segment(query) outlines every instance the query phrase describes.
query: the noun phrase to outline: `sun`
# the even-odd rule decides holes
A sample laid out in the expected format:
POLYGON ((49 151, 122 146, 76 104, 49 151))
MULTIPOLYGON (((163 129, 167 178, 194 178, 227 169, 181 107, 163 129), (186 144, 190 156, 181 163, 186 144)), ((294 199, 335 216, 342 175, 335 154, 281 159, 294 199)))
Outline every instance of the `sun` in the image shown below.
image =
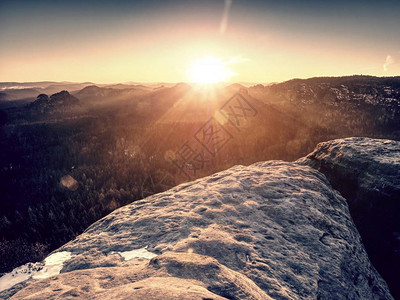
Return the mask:
POLYGON ((213 56, 205 56, 193 62, 190 66, 188 70, 188 76, 190 81, 196 83, 207 84, 221 82, 229 80, 229 79, 236 74, 230 70, 225 62, 221 59, 217 58, 213 56))

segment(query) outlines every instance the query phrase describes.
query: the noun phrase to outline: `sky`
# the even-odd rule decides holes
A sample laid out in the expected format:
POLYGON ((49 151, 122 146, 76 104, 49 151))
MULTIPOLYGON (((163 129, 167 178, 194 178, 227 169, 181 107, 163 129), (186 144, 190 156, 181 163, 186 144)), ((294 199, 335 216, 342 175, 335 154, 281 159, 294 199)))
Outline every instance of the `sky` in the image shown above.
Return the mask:
POLYGON ((317 1, 221 0, 195 0, 134 1, 120 0, 108 1, 82 0, 76 1, 0 0, 0 81, 64 81, 106 83, 131 82, 180 82, 189 81, 190 66, 205 57, 214 57, 229 70, 227 81, 263 83, 278 82, 295 78, 354 75, 400 76, 400 1, 385 0, 377 1, 317 1))

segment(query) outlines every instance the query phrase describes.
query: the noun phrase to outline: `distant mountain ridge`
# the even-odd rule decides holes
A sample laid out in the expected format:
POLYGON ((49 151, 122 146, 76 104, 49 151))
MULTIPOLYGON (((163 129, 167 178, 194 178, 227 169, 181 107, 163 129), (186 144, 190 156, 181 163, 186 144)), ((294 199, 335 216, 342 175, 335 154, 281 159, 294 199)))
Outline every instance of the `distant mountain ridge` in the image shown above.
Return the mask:
POLYGON ((54 81, 40 81, 36 82, 0 82, 0 89, 4 89, 21 88, 43 88, 43 89, 53 85, 78 85, 76 84, 83 85, 87 85, 94 84, 91 82, 84 82, 80 83, 74 82, 64 81, 60 82, 54 81))
POLYGON ((40 94, 54 94, 66 90, 70 92, 76 91, 81 89, 88 85, 92 85, 93 83, 86 82, 84 83, 60 82, 44 81, 46 82, 28 82, 24 83, 16 82, 0 82, 0 101, 5 101, 28 100, 32 101, 40 94))
POLYGON ((321 82, 333 84, 338 83, 350 83, 367 84, 380 83, 389 84, 392 82, 400 82, 400 76, 379 77, 375 76, 365 75, 354 75, 350 76, 331 76, 313 77, 305 79, 296 78, 280 83, 275 84, 284 84, 294 82, 322 83, 321 82))
POLYGON ((250 91, 259 92, 264 92, 291 101, 300 101, 304 104, 316 102, 335 102, 352 101, 357 104, 364 103, 375 105, 382 104, 400 107, 400 77, 384 77, 362 76, 347 76, 343 77, 318 77, 306 79, 294 79, 269 86, 257 85, 249 88, 250 91))
POLYGON ((139 85, 115 85, 107 86, 89 85, 80 90, 73 93, 78 98, 83 101, 94 101, 98 102, 100 100, 112 100, 114 101, 119 100, 123 100, 140 95, 142 95, 153 90, 153 89, 145 86, 139 85))
MULTIPOLYGON (((400 76, 392 77, 381 77, 358 75, 353 76, 331 77, 316 77, 305 79, 293 79, 283 82, 266 85, 258 84, 248 87, 244 84, 236 83, 228 84, 225 88, 233 91, 244 90, 256 93, 267 93, 271 95, 282 97, 289 100, 300 100, 304 102, 343 100, 362 101, 373 104, 379 102, 384 102, 399 106, 400 100, 400 76)), ((34 99, 40 94, 51 94, 66 90, 77 96, 89 97, 100 96, 102 97, 128 95, 138 91, 147 91, 165 86, 172 87, 174 84, 138 83, 96 84, 89 82, 82 83, 45 81, 43 82, 0 82, 0 101, 6 101, 22 99, 34 99), (91 89, 84 89, 89 86, 91 89), (94 87, 98 87, 95 92, 94 87), (120 89, 120 93, 115 91, 120 89)))

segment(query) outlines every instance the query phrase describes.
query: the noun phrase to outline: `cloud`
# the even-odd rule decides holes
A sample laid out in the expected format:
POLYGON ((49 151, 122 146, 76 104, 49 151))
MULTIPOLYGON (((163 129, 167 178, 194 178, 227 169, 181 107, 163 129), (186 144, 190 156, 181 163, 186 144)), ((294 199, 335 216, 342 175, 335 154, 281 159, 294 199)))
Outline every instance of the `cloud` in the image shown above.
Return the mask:
POLYGON ((385 72, 388 71, 389 66, 395 63, 395 62, 392 56, 391 55, 387 55, 386 59, 383 65, 383 69, 385 72))

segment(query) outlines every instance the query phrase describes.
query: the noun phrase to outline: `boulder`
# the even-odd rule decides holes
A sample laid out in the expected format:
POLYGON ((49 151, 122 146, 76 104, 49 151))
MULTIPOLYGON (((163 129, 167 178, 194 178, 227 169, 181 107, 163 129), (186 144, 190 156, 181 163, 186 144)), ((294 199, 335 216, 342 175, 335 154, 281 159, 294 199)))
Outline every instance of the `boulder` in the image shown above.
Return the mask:
POLYGON ((359 234, 351 218, 346 201, 339 193, 332 188, 324 175, 308 166, 278 161, 259 162, 250 166, 236 166, 227 170, 174 188, 120 208, 92 225, 82 234, 53 253, 63 253, 64 263, 60 274, 40 280, 31 279, 26 286, 10 299, 61 299, 74 297, 84 299, 315 299, 392 299, 386 284, 369 261, 359 234))
POLYGON ((394 297, 400 299, 400 288, 399 284, 400 272, 400 142, 389 140, 354 137, 320 143, 313 152, 303 159, 299 160, 299 163, 311 166, 324 173, 334 187, 347 199, 352 216, 372 262, 388 284, 394 297))

